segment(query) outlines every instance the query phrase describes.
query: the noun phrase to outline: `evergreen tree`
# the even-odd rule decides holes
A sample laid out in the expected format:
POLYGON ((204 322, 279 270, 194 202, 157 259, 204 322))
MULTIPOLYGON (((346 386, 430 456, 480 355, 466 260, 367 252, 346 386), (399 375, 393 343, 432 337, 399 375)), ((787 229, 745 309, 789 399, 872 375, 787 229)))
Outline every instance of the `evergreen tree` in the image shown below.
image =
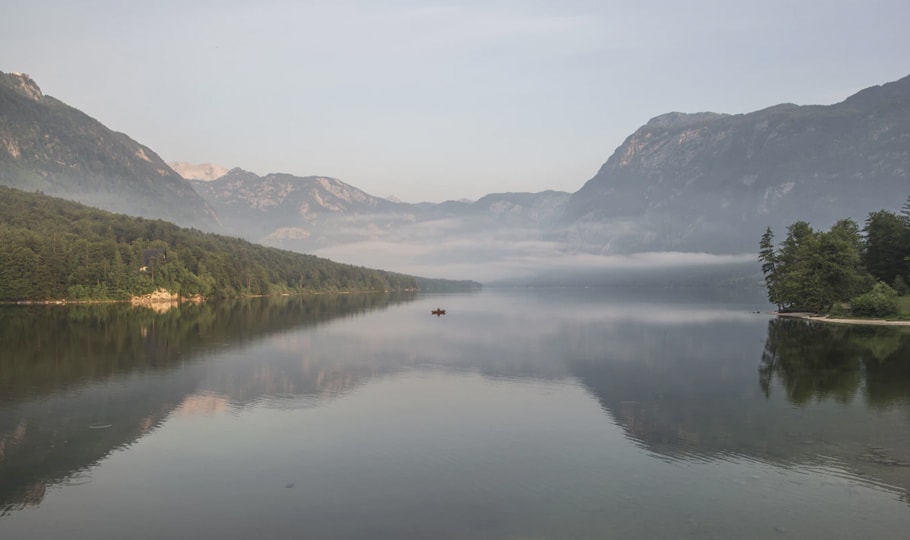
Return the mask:
POLYGON ((805 222, 797 222, 788 227, 788 234, 779 253, 775 253, 771 244, 772 236, 770 229, 762 236, 760 258, 768 287, 769 300, 781 309, 819 312, 829 310, 836 302, 843 302, 870 289, 874 282, 862 264, 862 241, 857 224, 851 220, 840 220, 829 232, 815 231, 805 222))
POLYGON ((845 219, 837 222, 830 231, 819 234, 819 250, 817 263, 824 289, 823 303, 822 308, 828 310, 834 303, 847 301, 855 296, 866 292, 874 285, 875 281, 864 266, 862 258, 863 242, 858 226, 853 220, 845 219))
POLYGON ((807 222, 799 221, 789 225, 787 237, 782 245, 778 259, 776 287, 777 301, 787 310, 812 310, 812 306, 816 305, 820 286, 817 275, 812 271, 811 256, 815 249, 815 232, 807 222))
POLYGON ((778 257, 773 244, 774 235, 770 227, 768 227, 762 237, 760 243, 759 260, 762 264, 761 268, 764 275, 769 301, 776 305, 781 311, 781 304, 777 290, 777 261, 778 257))
POLYGON ((910 254, 910 221, 891 212, 883 210, 869 214, 864 227, 865 241, 863 256, 864 263, 870 274, 880 281, 891 284, 898 277, 906 278, 908 269, 906 259, 910 254))

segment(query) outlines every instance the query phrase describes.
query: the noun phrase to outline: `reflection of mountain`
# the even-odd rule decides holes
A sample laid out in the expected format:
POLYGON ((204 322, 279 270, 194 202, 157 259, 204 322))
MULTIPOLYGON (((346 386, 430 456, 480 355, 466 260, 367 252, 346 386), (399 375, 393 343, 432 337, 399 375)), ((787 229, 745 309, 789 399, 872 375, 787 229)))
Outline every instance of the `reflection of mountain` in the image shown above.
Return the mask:
POLYGON ((25 504, 41 503, 47 486, 59 482, 92 465, 118 448, 130 445, 159 424, 194 388, 198 372, 180 370, 167 372, 157 377, 127 376, 89 383, 78 389, 52 394, 40 399, 30 399, 0 410, 0 511, 25 504))
POLYGON ((733 454, 781 464, 818 463, 828 459, 860 475, 910 490, 910 457, 905 426, 910 408, 910 369, 897 359, 908 357, 908 334, 901 334, 899 348, 891 348, 894 337, 888 331, 881 341, 867 329, 821 328, 790 321, 771 321, 766 349, 776 352, 774 372, 781 380, 782 394, 769 378, 767 362, 761 365, 761 385, 756 384, 756 359, 762 354, 754 327, 734 323, 649 329, 633 324, 618 324, 610 328, 578 330, 568 342, 585 343, 571 354, 570 367, 632 439, 653 452, 672 459, 722 459, 733 454), (887 352, 873 361, 872 344, 887 352), (867 403, 881 408, 877 414, 869 413, 867 403), (865 402, 858 398, 865 378, 865 402), (592 356, 590 350, 603 350, 602 356, 592 356), (831 364, 824 359, 832 353, 831 364))
POLYGON ((661 453, 671 455, 715 449, 721 452, 760 452, 762 444, 741 421, 742 404, 754 402, 759 393, 754 383, 754 364, 744 355, 743 344, 752 341, 755 330, 751 325, 715 323, 714 324, 658 327, 618 322, 610 328, 587 328, 571 341, 585 344, 570 358, 571 371, 589 388, 632 438, 661 453), (603 350, 603 357, 591 357, 587 350, 603 350))
POLYGON ((413 295, 328 295, 304 298, 248 299, 222 304, 183 305, 181 309, 159 314, 122 305, 0 307, 0 340, 5 346, 0 362, 0 509, 41 502, 46 487, 94 464, 117 448, 132 444, 179 407, 191 408, 188 398, 196 393, 207 372, 192 361, 203 358, 222 345, 248 346, 263 337, 341 317, 352 317, 362 312, 413 299, 413 295))
POLYGON ((414 369, 477 373, 485 377, 536 380, 559 380, 567 375, 562 363, 552 361, 562 353, 550 345, 546 333, 529 337, 521 326, 502 327, 500 316, 486 311, 472 311, 475 296, 460 294, 449 297, 428 298, 418 303, 419 309, 398 310, 393 314, 350 321, 315 332, 290 332, 276 337, 261 345, 231 352, 220 357, 217 371, 212 369, 199 389, 224 397, 236 408, 266 401, 269 407, 284 408, 310 407, 317 403, 340 396, 379 378, 414 369), (433 317, 430 312, 440 301, 450 308, 450 314, 442 318, 433 317), (511 344, 509 352, 503 355, 503 340, 511 344), (446 322, 456 317, 458 322, 456 328, 446 322))

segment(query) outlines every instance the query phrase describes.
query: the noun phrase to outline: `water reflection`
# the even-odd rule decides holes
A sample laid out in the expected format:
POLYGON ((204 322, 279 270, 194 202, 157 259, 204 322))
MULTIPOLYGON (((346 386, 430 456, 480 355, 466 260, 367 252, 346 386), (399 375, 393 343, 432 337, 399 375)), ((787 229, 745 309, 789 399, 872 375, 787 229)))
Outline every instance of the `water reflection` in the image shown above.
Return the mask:
POLYGON ((827 325, 797 319, 775 319, 770 321, 760 368, 760 385, 766 395, 770 394, 773 379, 780 381, 790 401, 799 405, 830 399, 844 403, 851 402, 859 392, 871 406, 883 408, 910 403, 910 339, 910 330, 894 327, 827 325))
POLYGON ((679 536, 669 531, 736 535, 732 522, 712 529, 703 526, 720 506, 765 504, 769 497, 795 504, 830 486, 851 486, 834 494, 839 509, 869 485, 893 504, 909 488, 910 408, 907 332, 828 327, 770 318, 755 304, 705 304, 682 297, 666 303, 599 296, 596 291, 523 291, 418 298, 354 297, 244 301, 228 305, 189 306, 163 315, 125 310, 116 306, 79 306, 66 316, 52 309, 0 311, 3 341, 16 354, 0 359, 0 500, 9 510, 43 500, 48 486, 81 483, 93 475, 104 476, 113 448, 158 446, 155 458, 122 458, 154 484, 159 463, 180 468, 157 487, 188 490, 194 508, 223 515, 222 504, 255 505, 263 523, 290 523, 302 515, 312 530, 337 535, 338 520, 355 508, 364 523, 341 519, 353 537, 392 538, 410 526, 437 538, 441 522, 451 527, 452 536, 482 538, 552 536, 600 537, 605 523, 633 535, 657 513, 677 514, 682 500, 705 505, 702 520, 678 529, 654 527, 652 537, 679 536), (566 512, 550 523, 542 523, 554 509, 566 512), (445 318, 429 315, 439 305, 448 309, 445 318), (386 527, 384 535, 368 528, 371 522, 386 527), (194 471, 201 463, 211 467, 206 476, 194 471), (535 527, 514 524, 538 517, 535 527))
POLYGON ((699 461, 754 459, 788 467, 831 466, 858 482, 860 478, 904 492, 910 489, 910 335, 906 329, 875 327, 844 327, 777 318, 766 321, 763 340, 756 331, 760 326, 727 320, 705 325, 645 327, 632 323, 577 325, 567 341, 573 373, 595 394, 606 412, 623 427, 630 439, 653 454, 673 460, 699 461))
MULTIPOLYGON (((95 305, 0 307, 0 463, 0 512, 42 501, 47 487, 101 460, 115 449, 128 446, 163 422, 172 412, 217 411, 229 408, 228 400, 241 400, 254 380, 229 380, 217 394, 198 393, 209 372, 196 362, 224 350, 239 350, 256 345, 265 338, 340 318, 352 319, 367 311, 414 300, 414 294, 379 294, 245 299, 222 303, 188 304, 161 313, 117 304, 95 305)), ((258 397, 264 390, 258 387, 251 393, 258 397)))

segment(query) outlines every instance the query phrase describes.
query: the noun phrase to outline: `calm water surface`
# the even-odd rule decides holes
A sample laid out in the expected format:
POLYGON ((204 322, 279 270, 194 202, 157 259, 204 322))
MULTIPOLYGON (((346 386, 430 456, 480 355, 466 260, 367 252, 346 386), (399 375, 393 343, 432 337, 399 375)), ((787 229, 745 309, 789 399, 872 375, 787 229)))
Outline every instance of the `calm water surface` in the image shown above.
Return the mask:
POLYGON ((0 538, 136 539, 167 538, 537 539, 542 538, 906 538, 910 520, 910 331, 892 328, 826 326, 770 318, 762 304, 636 299, 596 290, 492 291, 470 295, 399 297, 389 295, 262 299, 183 307, 163 313, 117 306, 0 307, 0 538), (444 317, 429 315, 436 306, 448 309, 444 317))

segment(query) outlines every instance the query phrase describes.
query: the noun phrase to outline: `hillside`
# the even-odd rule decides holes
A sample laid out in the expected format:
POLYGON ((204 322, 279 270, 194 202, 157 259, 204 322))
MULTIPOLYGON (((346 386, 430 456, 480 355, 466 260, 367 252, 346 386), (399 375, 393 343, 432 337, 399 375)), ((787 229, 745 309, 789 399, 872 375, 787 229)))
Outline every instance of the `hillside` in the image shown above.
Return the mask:
POLYGON ((335 263, 327 259, 259 246, 246 241, 183 228, 166 222, 113 214, 55 198, 0 186, 0 301, 68 299, 122 299, 164 288, 182 296, 225 297, 330 291, 372 291, 459 288, 475 288, 477 283, 421 279, 406 275, 335 263))
POLYGON ((898 205, 910 185, 910 76, 892 83, 869 88, 831 106, 802 106, 783 104, 747 114, 671 113, 654 118, 625 140, 591 180, 572 196, 564 220, 578 245, 593 251, 698 250, 725 252, 753 250, 765 226, 781 228, 799 218, 825 228, 841 217, 851 217, 860 223, 869 212, 898 205))
POLYGON ((44 95, 36 83, 25 74, 0 72, 0 184, 28 191, 36 191, 73 200, 119 213, 169 220, 179 224, 212 230, 218 225, 214 212, 183 178, 176 173, 153 151, 122 133, 114 132, 82 112, 52 97, 44 95))

